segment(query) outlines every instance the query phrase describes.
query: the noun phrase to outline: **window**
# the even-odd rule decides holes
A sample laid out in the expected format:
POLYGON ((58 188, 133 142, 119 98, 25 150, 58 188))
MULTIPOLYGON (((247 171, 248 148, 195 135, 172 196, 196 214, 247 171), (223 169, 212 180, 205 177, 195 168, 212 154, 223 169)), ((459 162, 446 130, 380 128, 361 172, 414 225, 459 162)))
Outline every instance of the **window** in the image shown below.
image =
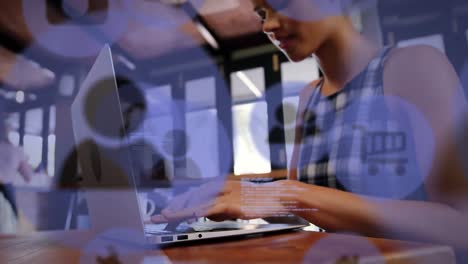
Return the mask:
POLYGON ((15 146, 19 146, 19 134, 18 132, 14 132, 12 131, 8 133, 8 140, 15 146))
POLYGON ((26 112, 25 129, 25 134, 36 135, 41 135, 43 126, 43 117, 44 117, 42 108, 36 108, 38 109, 33 109, 26 112))
POLYGON ((262 97, 264 93, 265 89, 264 70, 263 68, 256 68, 252 69, 231 73, 231 77, 232 97, 234 103, 254 100, 262 97))
POLYGON ((9 115, 6 121, 8 131, 8 135, 7 135, 9 142, 15 146, 19 146, 20 138, 19 133, 17 132, 19 128, 19 123, 20 117, 19 113, 14 113, 9 115))
POLYGON ((56 140, 55 132, 56 122, 56 108, 55 106, 51 106, 49 111, 50 115, 49 120, 49 134, 47 140, 48 147, 47 160, 47 168, 45 168, 49 176, 52 177, 55 175, 55 154, 56 144, 55 146, 56 140))
MULTIPOLYGON (((188 112, 186 116, 186 136, 187 152, 186 159, 188 176, 194 178, 205 178, 216 177, 220 175, 220 173, 228 173, 226 172, 221 172, 219 166, 219 161, 218 138, 223 135, 218 135, 218 128, 219 124, 217 120, 217 111, 214 109, 191 112, 188 112)), ((227 139, 224 134, 224 138, 227 139)))
POLYGON ((50 134, 48 137, 48 154, 47 152, 48 157, 47 172, 48 175, 52 177, 55 175, 55 147, 56 137, 54 134, 50 134))
POLYGON ((249 173, 264 173, 272 171, 269 159, 268 133, 267 112, 267 106, 263 98, 265 90, 264 68, 255 68, 231 73, 231 79, 232 95, 234 104, 233 109, 234 173, 237 175, 249 173), (260 100, 262 98, 260 102, 246 103, 245 102, 260 100))
POLYGON ((207 77, 188 81, 185 86, 186 90, 186 142, 187 146, 186 163, 187 170, 190 174, 189 177, 196 178, 205 178, 216 177, 220 175, 218 141, 218 137, 222 136, 226 139, 226 135, 218 135, 218 127, 220 124, 217 119, 216 100, 216 79, 213 77, 207 77))
MULTIPOLYGON (((38 167, 43 161, 43 148, 45 147, 42 136, 42 132, 44 117, 43 108, 26 111, 25 130, 23 149, 24 152, 28 158, 29 164, 34 168, 38 167)), ((55 172, 55 133, 56 111, 54 106, 50 107, 49 134, 47 139, 48 147, 47 159, 48 161, 46 171, 49 176, 54 176, 55 172)), ((8 134, 8 138, 11 143, 16 146, 19 146, 20 136, 18 132, 19 126, 19 113, 11 114, 8 120, 8 124, 11 130, 8 134)))
MULTIPOLYGON (((9 113, 7 120, 6 119, 7 128, 11 131, 17 131, 19 128, 19 123, 20 117, 19 113, 11 113, 10 115, 9 113)), ((18 141, 19 143, 19 140, 18 141)))
POLYGON ((309 58, 299 62, 285 62, 281 64, 283 93, 283 114, 284 118, 285 140, 287 163, 288 168, 289 168, 293 150, 295 137, 295 123, 299 100, 298 94, 310 83, 320 77, 319 72, 319 68, 317 62, 314 58, 309 58))
POLYGON ((205 78, 189 81, 186 84, 186 93, 187 111, 191 111, 202 108, 206 109, 209 108, 215 108, 216 101, 215 98, 216 93, 215 88, 215 77, 207 77, 205 78))
POLYGON ((55 133, 56 121, 56 108, 55 106, 51 106, 50 109, 49 130, 49 133, 53 134, 55 133))
MULTIPOLYGON (((173 121, 170 102, 172 102, 171 95, 171 85, 166 85, 149 88, 145 90, 145 95, 147 103, 147 115, 141 130, 139 131, 144 140, 155 147, 160 154, 170 155, 173 153, 165 153, 164 151, 163 140, 166 134, 173 129, 173 121)), ((148 164, 144 163, 145 168, 149 168, 153 166, 153 164, 148 164)), ((172 175, 171 167, 169 167, 167 172, 172 175)))
POLYGON ((165 85, 163 86, 158 86, 146 89, 145 92, 145 98, 148 105, 148 115, 150 116, 166 114, 170 113, 170 109, 167 106, 168 103, 171 102, 171 85, 165 85))
POLYGON ((33 109, 26 112, 25 124, 25 128, 24 143, 23 149, 25 153, 29 159, 29 163, 35 168, 39 166, 42 162, 42 158, 43 140, 41 134, 42 134, 43 120, 43 109, 39 108, 37 109, 33 109))
POLYGON ((246 104, 236 105, 233 107, 234 161, 234 173, 238 175, 250 173, 266 173, 271 171, 271 165, 269 159, 270 152, 268 142, 267 106, 265 102, 257 102, 246 104))
POLYGON ((295 140, 295 136, 296 116, 298 108, 299 100, 299 96, 294 96, 292 97, 288 97, 283 99, 283 112, 284 120, 285 138, 287 158, 287 166, 289 170, 289 168, 293 149, 295 140))
POLYGON ((249 173, 265 173, 271 171, 270 158, 270 149, 268 145, 268 125, 267 106, 263 98, 265 91, 265 72, 263 68, 256 68, 235 72, 231 74, 231 82, 233 102, 234 102, 233 111, 234 163, 234 174, 239 175, 249 173), (261 97, 261 101, 252 103, 244 103, 260 100, 261 97))
POLYGON ((289 62, 281 63, 282 78, 283 92, 283 96, 294 95, 298 94, 307 84, 319 78, 319 69, 316 60, 312 58, 309 58, 297 63, 289 62))
POLYGON ((42 160, 42 147, 43 142, 42 137, 34 135, 25 135, 24 138, 24 148, 23 148, 25 153, 29 159, 29 163, 35 168, 39 166, 42 160))

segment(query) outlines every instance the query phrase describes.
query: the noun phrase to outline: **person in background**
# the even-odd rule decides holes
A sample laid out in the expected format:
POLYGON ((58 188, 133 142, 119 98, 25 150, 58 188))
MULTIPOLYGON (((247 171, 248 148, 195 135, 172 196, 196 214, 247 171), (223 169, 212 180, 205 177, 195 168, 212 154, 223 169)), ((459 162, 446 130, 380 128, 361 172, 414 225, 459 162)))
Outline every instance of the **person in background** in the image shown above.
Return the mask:
POLYGON ((21 149, 12 145, 8 140, 7 135, 7 128, 5 122, 5 118, 4 114, 0 112, 0 233, 14 233, 17 231, 18 215, 18 209, 16 204, 13 184, 18 181, 17 177, 22 177, 25 182, 30 182, 33 176, 34 172, 32 168, 27 161, 27 157, 21 149))

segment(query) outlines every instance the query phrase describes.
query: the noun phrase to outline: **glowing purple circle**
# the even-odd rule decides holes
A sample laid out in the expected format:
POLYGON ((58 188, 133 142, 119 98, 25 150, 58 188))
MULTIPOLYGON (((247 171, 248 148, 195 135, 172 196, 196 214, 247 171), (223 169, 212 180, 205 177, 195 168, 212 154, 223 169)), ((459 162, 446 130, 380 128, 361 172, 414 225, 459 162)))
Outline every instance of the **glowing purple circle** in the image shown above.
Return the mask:
POLYGON ((73 17, 71 22, 55 25, 49 21, 47 5, 46 0, 25 0, 22 5, 24 18, 29 30, 34 37, 36 42, 42 47, 59 56, 74 58, 79 58, 97 55, 105 44, 112 44, 120 38, 124 34, 127 29, 128 23, 128 15, 122 6, 116 1, 108 1, 108 10, 105 12, 94 12, 93 17, 99 17, 104 20, 102 23, 90 24, 86 24, 75 21, 73 17))
POLYGON ((333 235, 326 236, 313 244, 304 257, 302 263, 306 264, 313 263, 368 263, 386 263, 385 259, 380 251, 369 239, 358 236, 333 234, 333 235))
POLYGON ((405 199, 411 197, 415 199, 425 199, 425 194, 422 187, 432 167, 435 148, 435 141, 432 129, 425 117, 417 107, 398 97, 388 96, 375 96, 359 100, 355 100, 340 114, 343 118, 343 124, 331 127, 327 134, 330 151, 338 153, 330 159, 334 162, 328 164, 328 171, 336 175, 338 182, 351 192, 373 196, 396 199, 405 199), (344 161, 338 157, 344 153, 348 153, 348 159, 344 161))
POLYGON ((301 82, 289 82, 276 85, 267 89, 265 95, 257 101, 251 104, 254 104, 249 116, 249 131, 253 137, 260 131, 267 129, 267 134, 265 138, 253 138, 252 143, 255 147, 257 153, 266 160, 270 160, 270 153, 272 149, 281 150, 285 150, 287 153, 281 153, 278 162, 280 164, 275 164, 275 161, 271 161, 273 166, 280 166, 288 163, 291 158, 289 155, 296 146, 294 139, 296 124, 296 114, 298 110, 298 103, 299 99, 294 96, 285 97, 273 106, 274 111, 272 114, 274 118, 270 118, 271 122, 266 124, 268 115, 266 102, 262 101, 266 98, 276 96, 283 93, 283 87, 287 86, 291 89, 304 88, 308 84, 301 82), (283 120, 279 119, 283 114, 283 120), (284 137, 278 137, 284 133, 284 137), (280 113, 280 109, 284 110, 280 113))
MULTIPOLYGON (((83 247, 80 259, 80 263, 93 263, 97 262, 108 263, 143 263, 147 255, 148 245, 144 245, 145 241, 143 232, 124 228, 120 229, 116 228, 98 234, 83 247)), ((164 253, 158 249, 154 248, 155 244, 151 250, 152 259, 160 261, 159 263, 170 263, 164 253)))
POLYGON ((334 0, 330 1, 316 0, 267 0, 267 2, 271 7, 274 10, 284 16, 297 21, 316 22, 320 21, 328 17, 343 15, 350 5, 350 0, 334 0))

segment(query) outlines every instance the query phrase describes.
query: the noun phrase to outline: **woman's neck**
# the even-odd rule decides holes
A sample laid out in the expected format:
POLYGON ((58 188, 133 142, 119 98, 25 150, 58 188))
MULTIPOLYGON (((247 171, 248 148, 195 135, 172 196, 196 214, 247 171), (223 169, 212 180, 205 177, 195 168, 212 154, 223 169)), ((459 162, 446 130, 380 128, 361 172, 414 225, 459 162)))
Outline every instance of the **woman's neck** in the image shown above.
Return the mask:
POLYGON ((317 51, 314 55, 324 75, 324 82, 322 94, 329 95, 335 93, 341 89, 350 81, 365 69, 371 59, 375 56, 379 49, 378 46, 364 38, 349 25, 348 27, 342 27, 341 30, 335 32, 317 51))

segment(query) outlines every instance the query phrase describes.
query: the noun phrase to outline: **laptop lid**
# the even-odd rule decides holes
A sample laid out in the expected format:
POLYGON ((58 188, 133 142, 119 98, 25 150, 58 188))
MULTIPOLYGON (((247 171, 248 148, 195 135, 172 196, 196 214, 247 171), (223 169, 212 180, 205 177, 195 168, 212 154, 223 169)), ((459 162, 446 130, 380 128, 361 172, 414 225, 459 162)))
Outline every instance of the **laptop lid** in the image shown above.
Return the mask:
POLYGON ((249 234, 292 229, 298 228, 303 225, 266 225, 261 227, 252 225, 247 228, 236 228, 230 231, 196 231, 180 237, 176 234, 156 236, 146 239, 144 224, 140 212, 130 153, 130 143, 127 136, 112 58, 110 47, 106 45, 102 50, 80 88, 71 108, 73 129, 76 143, 79 165, 83 180, 81 184, 85 193, 90 217, 91 229, 95 232, 104 236, 137 244, 170 243, 249 234))
POLYGON ((132 231, 140 239, 144 239, 144 228, 138 205, 138 199, 131 163, 130 151, 124 123, 110 47, 106 45, 101 51, 87 76, 83 82, 71 107, 72 122, 78 156, 79 167, 82 175, 82 186, 84 190, 90 217, 91 230, 100 233, 121 230, 132 231))

